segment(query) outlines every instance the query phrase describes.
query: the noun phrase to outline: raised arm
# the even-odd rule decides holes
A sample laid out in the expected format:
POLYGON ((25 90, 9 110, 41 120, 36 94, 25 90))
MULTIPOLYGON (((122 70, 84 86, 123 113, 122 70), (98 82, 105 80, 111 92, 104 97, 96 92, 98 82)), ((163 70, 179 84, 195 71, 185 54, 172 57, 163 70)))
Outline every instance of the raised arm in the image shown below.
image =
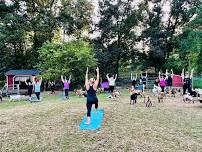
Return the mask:
POLYGON ((33 76, 32 78, 33 86, 35 83, 35 76, 33 76))
POLYGON ((106 76, 109 82, 109 74, 106 75, 106 76))
POLYGON ((190 79, 194 78, 193 77, 193 75, 194 69, 191 70, 190 79))
POLYGON ((99 82, 99 68, 97 66, 96 71, 97 75, 94 86, 93 85, 94 90, 96 90, 98 86, 99 82))
POLYGON ((168 79, 168 70, 166 68, 166 79, 168 79))
POLYGON ((173 73, 173 69, 171 69, 171 75, 172 79, 174 74, 173 73))
POLYGON ((116 74, 114 79, 116 80, 117 78, 117 74, 116 74))
POLYGON ((146 78, 148 75, 146 70, 146 72, 146 78))
POLYGON ((159 70, 159 81, 161 78, 161 74, 159 70))
POLYGON ((85 79, 85 84, 86 90, 89 90, 88 79, 88 69, 87 67, 85 79))
POLYGON ((68 82, 70 83, 71 81, 71 76, 70 74, 68 82))
POLYGON ((182 70, 182 74, 181 75, 183 80, 184 78, 184 67, 182 70))
POLYGON ((131 81, 135 80, 133 78, 133 74, 131 72, 131 81))
POLYGON ((61 76, 61 80, 64 84, 64 79, 62 74, 61 76))
POLYGON ((41 84, 43 79, 41 75, 40 82, 40 86, 41 84))
POLYGON ((142 70, 141 72, 141 78, 142 76, 142 70))
POLYGON ((28 85, 27 80, 24 81, 26 85, 28 85))

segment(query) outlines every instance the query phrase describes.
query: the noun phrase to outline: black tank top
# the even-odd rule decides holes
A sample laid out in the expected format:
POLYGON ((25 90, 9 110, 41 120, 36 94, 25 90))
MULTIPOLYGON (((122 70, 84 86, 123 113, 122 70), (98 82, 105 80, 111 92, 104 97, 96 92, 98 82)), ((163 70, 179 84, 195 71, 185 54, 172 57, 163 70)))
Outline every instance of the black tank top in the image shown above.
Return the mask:
POLYGON ((91 97, 92 96, 96 96, 96 92, 93 88, 93 86, 90 86, 89 90, 87 90, 87 96, 91 97))
POLYGON ((184 78, 184 83, 185 85, 190 86, 191 84, 191 79, 189 78, 184 78))
POLYGON ((132 83, 133 86, 136 86, 136 80, 133 80, 132 83))

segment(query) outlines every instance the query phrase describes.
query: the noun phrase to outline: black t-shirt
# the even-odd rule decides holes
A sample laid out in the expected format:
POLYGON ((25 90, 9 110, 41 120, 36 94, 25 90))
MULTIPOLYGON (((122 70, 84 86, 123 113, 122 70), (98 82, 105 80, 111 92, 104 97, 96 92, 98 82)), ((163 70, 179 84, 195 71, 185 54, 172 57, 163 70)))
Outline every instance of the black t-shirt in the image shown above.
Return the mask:
POLYGON ((142 79, 142 82, 146 82, 146 77, 143 76, 141 79, 142 79))
POLYGON ((155 81, 154 84, 156 86, 158 86, 159 85, 159 81, 155 81))
POLYGON ((191 85, 191 79, 189 78, 184 78, 184 85, 189 86, 191 85))
POLYGON ((167 86, 172 86, 172 77, 170 75, 167 80, 167 86))
POLYGON ((28 91, 32 91, 33 89, 33 85, 28 85, 27 87, 28 91))
POLYGON ((132 80, 132 86, 136 86, 136 80, 132 80))

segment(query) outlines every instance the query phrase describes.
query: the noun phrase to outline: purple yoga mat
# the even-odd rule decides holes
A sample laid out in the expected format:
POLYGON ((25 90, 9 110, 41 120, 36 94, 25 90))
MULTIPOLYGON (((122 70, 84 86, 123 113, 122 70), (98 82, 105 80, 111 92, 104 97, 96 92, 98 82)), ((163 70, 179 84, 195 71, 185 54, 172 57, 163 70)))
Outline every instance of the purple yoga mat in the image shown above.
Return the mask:
POLYGON ((109 88, 109 83, 108 82, 105 82, 101 83, 101 88, 109 88))

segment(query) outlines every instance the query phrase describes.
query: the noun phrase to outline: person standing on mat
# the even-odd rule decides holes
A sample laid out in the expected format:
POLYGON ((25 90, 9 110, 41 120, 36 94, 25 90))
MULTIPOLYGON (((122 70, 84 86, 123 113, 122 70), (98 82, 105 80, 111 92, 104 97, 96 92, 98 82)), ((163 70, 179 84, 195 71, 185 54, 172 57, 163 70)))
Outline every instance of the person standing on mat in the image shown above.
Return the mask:
POLYGON ((136 86, 137 78, 137 74, 136 72, 136 76, 135 78, 131 72, 131 76, 132 86, 135 90, 136 86))
POLYGON ((40 79, 33 77, 33 81, 34 89, 37 99, 38 100, 40 100, 41 84, 42 82, 42 76, 40 79))
POLYGON ((194 69, 191 70, 191 74, 188 73, 190 72, 186 72, 184 75, 184 68, 182 71, 182 78, 184 82, 183 87, 183 95, 187 94, 186 93, 187 88, 188 90, 188 91, 191 95, 192 91, 191 86, 191 81, 193 77, 193 73, 194 69))
POLYGON ((55 94, 55 81, 50 81, 51 94, 55 94))
POLYGON ((25 83, 27 85, 27 89, 29 98, 30 101, 31 99, 33 88, 32 82, 30 80, 27 82, 26 80, 25 83))
POLYGON ((169 95, 171 96, 173 88, 172 89, 173 79, 173 71, 171 68, 171 73, 168 73, 168 71, 166 68, 166 85, 168 90, 167 90, 169 95))
POLYGON ((145 89, 147 86, 147 70, 144 76, 141 70, 141 75, 140 82, 142 82, 143 88, 143 93, 145 89))
POLYGON ((159 78, 160 82, 159 82, 161 90, 161 91, 163 94, 163 96, 165 96, 165 92, 166 80, 166 76, 162 74, 162 76, 160 72, 159 71, 159 78))
POLYGON ((108 80, 109 84, 109 90, 111 94, 111 97, 114 98, 115 97, 114 94, 115 83, 117 78, 117 73, 114 78, 114 75, 109 76, 109 74, 106 75, 106 76, 108 80))
POLYGON ((96 73, 97 71, 97 76, 96 81, 94 78, 90 78, 88 81, 88 67, 86 71, 85 83, 85 87, 87 91, 87 101, 86 105, 87 109, 87 120, 86 124, 89 125, 91 120, 91 113, 92 105, 95 104, 95 108, 97 111, 98 105, 98 99, 96 95, 96 91, 99 83, 99 69, 97 66, 96 73))
POLYGON ((63 81, 64 88, 65 98, 68 99, 69 99, 69 93, 68 95, 69 90, 69 86, 71 82, 71 74, 68 81, 66 78, 66 75, 64 79, 62 74, 61 78, 62 83, 63 81))

